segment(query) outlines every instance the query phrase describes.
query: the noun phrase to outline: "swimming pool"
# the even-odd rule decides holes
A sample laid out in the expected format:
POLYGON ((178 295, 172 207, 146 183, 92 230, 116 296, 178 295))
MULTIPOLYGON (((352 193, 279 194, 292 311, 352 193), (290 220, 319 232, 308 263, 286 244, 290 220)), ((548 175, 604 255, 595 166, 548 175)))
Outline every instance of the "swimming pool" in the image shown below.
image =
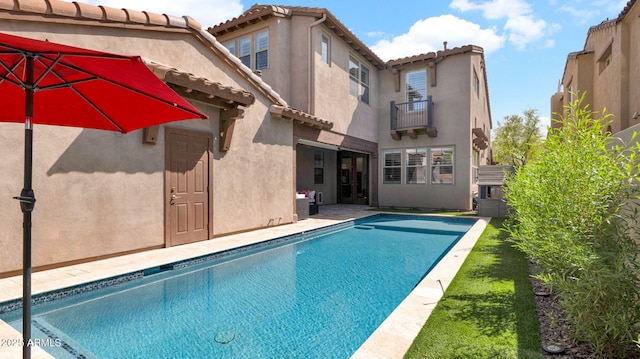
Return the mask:
MULTIPOLYGON (((326 357, 329 352, 335 358, 350 356, 475 221, 469 220, 398 216, 376 216, 336 228, 330 228, 328 233, 310 232, 254 250, 249 250, 179 269, 149 268, 140 279, 41 305, 34 306, 34 336, 61 340, 67 348, 52 346, 46 349, 57 357, 141 357, 214 357, 219 358, 326 357)), ((19 329, 19 311, 2 314, 2 319, 19 329)))

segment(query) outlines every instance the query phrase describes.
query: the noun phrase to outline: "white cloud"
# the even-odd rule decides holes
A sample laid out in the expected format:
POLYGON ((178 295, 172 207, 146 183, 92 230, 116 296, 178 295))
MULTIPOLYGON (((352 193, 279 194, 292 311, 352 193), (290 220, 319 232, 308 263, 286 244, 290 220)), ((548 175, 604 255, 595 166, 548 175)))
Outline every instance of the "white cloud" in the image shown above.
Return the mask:
POLYGON ((581 24, 598 23, 606 19, 615 19, 625 7, 628 1, 629 0, 593 0, 587 1, 583 0, 576 3, 576 0, 565 0, 558 2, 558 0, 554 0, 557 9, 564 13, 570 15, 574 18, 581 24))
POLYGON ((593 10, 589 10, 583 7, 584 8, 579 9, 571 5, 563 5, 557 8, 563 12, 567 13, 577 18, 582 19, 581 23, 585 23, 595 16, 599 14, 599 11, 593 10))
POLYGON ((509 33, 508 38, 511 43, 518 49, 523 50, 529 45, 545 38, 549 33, 550 27, 554 27, 543 20, 536 17, 532 10, 531 4, 523 0, 486 0, 482 1, 464 0, 454 0, 450 3, 450 7, 463 12, 470 11, 482 11, 483 17, 489 20, 499 20, 506 19, 504 29, 509 33))
POLYGON ((524 15, 520 15, 522 16, 510 17, 505 24, 505 29, 509 31, 509 41, 515 45, 518 49, 523 50, 526 46, 528 44, 542 38, 544 35, 547 24, 544 20, 539 19, 537 20, 532 17, 524 15))
POLYGON ((617 16, 625 7, 628 2, 628 0, 619 0, 615 1, 609 0, 595 0, 592 5, 603 7, 605 7, 608 12, 613 12, 617 16))
POLYGON ((468 0, 453 0, 450 6, 463 12, 475 10, 480 10, 483 12, 483 16, 488 19, 495 20, 505 18, 520 16, 531 12, 531 6, 526 1, 520 0, 495 0, 480 2, 471 2, 468 0))
POLYGON ((366 33, 367 36, 373 38, 379 38, 385 36, 385 33, 382 31, 373 31, 366 33))
POLYGON ((544 48, 554 48, 556 44, 555 40, 551 39, 547 39, 544 44, 543 47, 544 48))
POLYGON ((407 33, 397 36, 390 40, 380 40, 370 48, 385 61, 443 49, 443 42, 447 40, 449 48, 473 44, 484 48, 485 54, 499 49, 504 45, 505 37, 497 34, 496 29, 482 29, 479 25, 456 17, 452 15, 444 15, 420 20, 411 27, 407 33))
POLYGON ((155 13, 179 16, 187 15, 191 17, 202 24, 205 28, 210 27, 242 14, 243 6, 240 0, 182 0, 178 1, 174 0, 85 0, 86 3, 93 5, 102 5, 117 8, 126 8, 141 11, 147 11, 155 13))

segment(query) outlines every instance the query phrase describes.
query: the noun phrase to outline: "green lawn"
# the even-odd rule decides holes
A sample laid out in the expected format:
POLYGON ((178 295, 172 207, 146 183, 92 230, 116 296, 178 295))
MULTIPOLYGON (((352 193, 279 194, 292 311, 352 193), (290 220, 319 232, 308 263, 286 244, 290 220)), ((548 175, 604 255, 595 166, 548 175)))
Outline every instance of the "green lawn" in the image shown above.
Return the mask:
POLYGON ((543 358, 534 296, 529 278, 527 261, 523 254, 511 247, 510 243, 506 241, 507 235, 499 230, 503 221, 494 219, 489 224, 446 292, 444 299, 440 301, 404 358, 464 359, 501 358, 543 358))

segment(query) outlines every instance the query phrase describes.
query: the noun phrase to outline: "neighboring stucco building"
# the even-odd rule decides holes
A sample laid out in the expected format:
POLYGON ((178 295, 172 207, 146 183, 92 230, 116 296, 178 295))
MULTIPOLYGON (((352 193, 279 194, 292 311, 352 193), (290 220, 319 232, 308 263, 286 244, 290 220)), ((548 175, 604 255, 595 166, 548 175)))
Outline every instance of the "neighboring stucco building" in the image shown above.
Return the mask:
MULTIPOLYGON (((591 110, 600 112, 604 109, 613 116, 607 119, 612 121, 609 130, 614 134, 640 124, 640 7, 635 0, 630 0, 616 19, 609 19, 589 29, 583 49, 569 54, 561 81, 561 89, 551 97, 551 110, 555 118, 562 114, 564 107, 576 99, 571 93, 581 94, 586 91, 584 104, 588 104, 591 110)), ((552 127, 560 125, 556 122, 552 122, 552 127)))
POLYGON ((489 139, 491 120, 483 50, 475 46, 467 46, 425 54, 384 62, 355 36, 326 9, 293 6, 255 5, 240 16, 210 28, 209 32, 275 89, 290 105, 332 123, 332 127, 309 128, 297 123, 294 127, 294 142, 296 146, 296 190, 312 190, 321 193, 321 204, 355 203, 386 207, 461 209, 472 209, 472 193, 476 192, 477 165, 490 163, 489 139))

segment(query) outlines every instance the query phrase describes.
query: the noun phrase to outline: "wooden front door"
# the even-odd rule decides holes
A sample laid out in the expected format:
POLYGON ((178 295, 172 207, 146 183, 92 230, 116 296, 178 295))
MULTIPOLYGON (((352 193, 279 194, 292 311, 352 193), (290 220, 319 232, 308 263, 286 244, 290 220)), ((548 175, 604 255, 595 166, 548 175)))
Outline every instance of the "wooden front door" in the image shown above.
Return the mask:
POLYGON ((211 162, 212 140, 212 134, 166 128, 166 148, 167 152, 165 204, 166 212, 166 245, 171 246, 206 240, 212 238, 212 211, 210 190, 211 182, 211 162))

